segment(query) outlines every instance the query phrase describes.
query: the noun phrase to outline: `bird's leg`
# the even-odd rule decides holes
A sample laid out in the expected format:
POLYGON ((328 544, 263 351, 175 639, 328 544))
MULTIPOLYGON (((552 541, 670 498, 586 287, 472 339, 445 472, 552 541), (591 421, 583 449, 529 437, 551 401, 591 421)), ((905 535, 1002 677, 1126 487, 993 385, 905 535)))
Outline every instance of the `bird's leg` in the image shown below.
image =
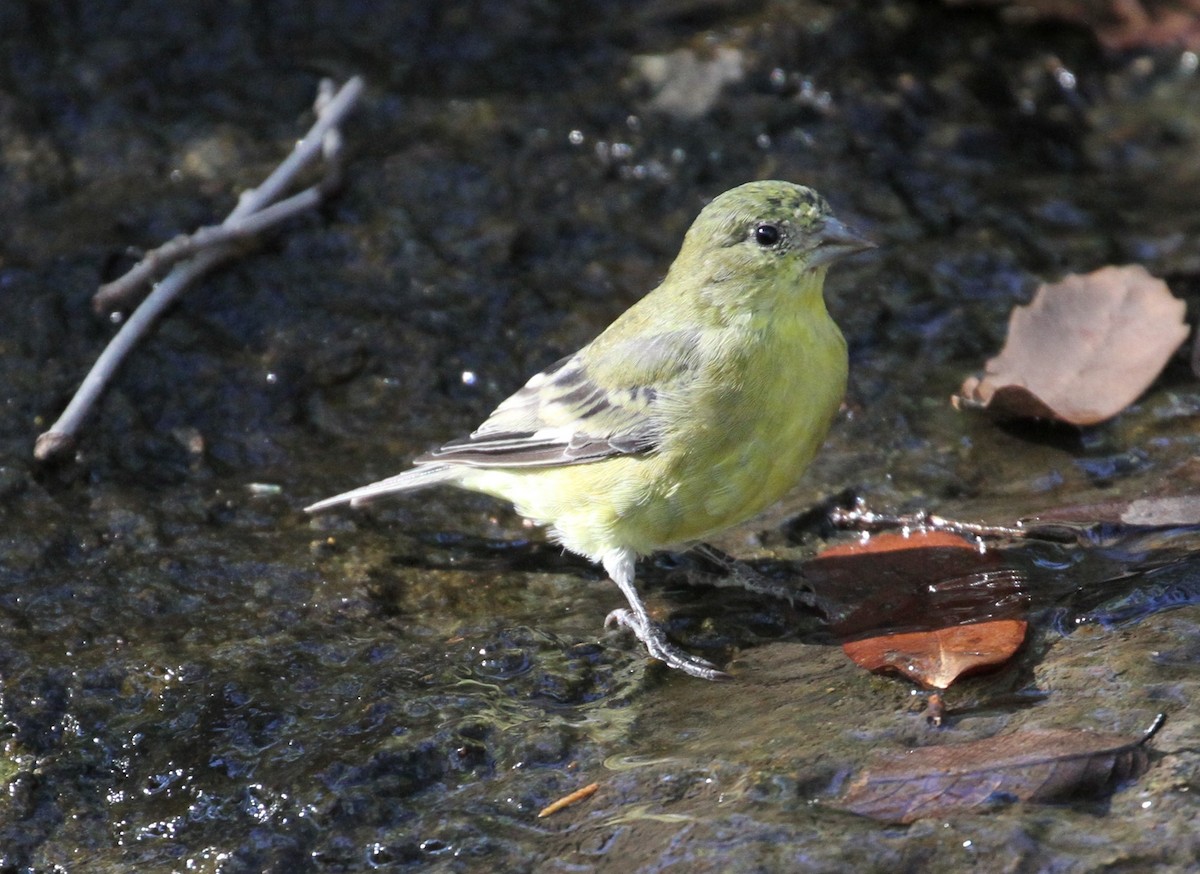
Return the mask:
POLYGON ((699 544, 691 551, 704 560, 719 568, 719 573, 692 572, 688 574, 690 580, 717 587, 739 587, 751 592, 784 600, 794 607, 797 600, 806 604, 811 601, 811 593, 804 589, 799 589, 776 582, 755 570, 747 564, 708 544, 699 544))
POLYGON ((635 554, 628 550, 614 550, 603 556, 602 565, 626 597, 630 608, 613 610, 606 618, 605 625, 610 626, 614 624, 627 628, 645 645, 650 656, 693 676, 713 680, 725 678, 729 676, 704 659, 689 654, 670 644, 662 629, 653 623, 634 585, 635 554))

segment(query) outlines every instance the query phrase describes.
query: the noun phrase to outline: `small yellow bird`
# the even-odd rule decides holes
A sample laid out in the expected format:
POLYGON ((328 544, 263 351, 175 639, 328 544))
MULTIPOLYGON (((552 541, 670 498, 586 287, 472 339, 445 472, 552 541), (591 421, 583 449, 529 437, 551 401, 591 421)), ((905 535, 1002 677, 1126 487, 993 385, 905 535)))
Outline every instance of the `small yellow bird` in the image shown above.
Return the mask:
POLYGON ((447 484, 508 500, 521 515, 550 528, 550 536, 565 548, 600 563, 625 595, 629 608, 612 611, 605 623, 629 628, 655 658, 695 676, 713 679, 726 676, 709 662, 676 648, 651 620, 633 582, 636 557, 666 548, 691 544, 755 516, 792 487, 815 456, 839 408, 847 380, 846 341, 825 308, 823 286, 829 263, 873 245, 835 218, 825 200, 811 189, 780 180, 744 183, 714 199, 698 215, 664 281, 582 349, 531 378, 470 435, 417 458, 409 471, 313 504, 310 513, 343 503, 358 505, 383 495, 447 484))

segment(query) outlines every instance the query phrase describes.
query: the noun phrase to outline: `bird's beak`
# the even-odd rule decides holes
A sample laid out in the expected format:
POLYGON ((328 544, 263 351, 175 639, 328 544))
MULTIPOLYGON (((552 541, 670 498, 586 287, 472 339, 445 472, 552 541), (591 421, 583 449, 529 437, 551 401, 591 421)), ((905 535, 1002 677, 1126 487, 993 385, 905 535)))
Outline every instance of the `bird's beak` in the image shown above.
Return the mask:
POLYGON ((826 219, 822 230, 817 234, 818 246, 809 258, 812 266, 825 265, 849 255, 876 247, 876 245, 856 231, 835 218, 831 217, 826 219))

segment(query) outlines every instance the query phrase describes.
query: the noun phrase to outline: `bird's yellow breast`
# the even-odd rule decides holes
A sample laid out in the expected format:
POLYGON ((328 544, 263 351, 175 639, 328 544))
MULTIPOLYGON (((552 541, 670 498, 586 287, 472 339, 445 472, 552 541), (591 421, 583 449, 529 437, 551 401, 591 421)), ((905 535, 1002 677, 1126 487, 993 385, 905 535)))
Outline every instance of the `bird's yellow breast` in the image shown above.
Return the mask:
POLYGON ((642 554, 699 540, 754 516, 784 495, 798 480, 819 449, 840 405, 847 378, 846 343, 820 300, 819 290, 811 307, 769 315, 738 329, 687 396, 677 399, 676 425, 656 451, 644 455, 618 456, 587 464, 519 471, 498 469, 464 471, 463 486, 511 500, 521 514, 552 527, 552 534, 569 549, 595 559, 617 546, 642 554))

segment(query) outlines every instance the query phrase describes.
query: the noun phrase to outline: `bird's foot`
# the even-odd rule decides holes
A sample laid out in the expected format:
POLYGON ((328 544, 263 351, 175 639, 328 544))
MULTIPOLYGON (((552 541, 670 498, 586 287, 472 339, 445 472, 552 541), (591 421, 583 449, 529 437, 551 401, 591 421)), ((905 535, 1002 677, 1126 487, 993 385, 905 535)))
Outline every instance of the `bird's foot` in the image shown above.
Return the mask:
POLYGON ((779 583, 756 570, 749 565, 707 544, 699 544, 691 550, 699 559, 716 567, 717 573, 706 573, 702 571, 688 571, 690 581, 718 587, 734 587, 743 589, 755 594, 763 595, 785 601, 794 609, 798 600, 806 605, 811 599, 811 594, 805 590, 779 583))
POLYGON ((645 646, 650 656, 663 662, 669 667, 680 670, 692 676, 710 680, 729 679, 730 675, 720 670, 709 661, 689 654, 671 644, 659 627, 650 622, 642 622, 630 609, 620 608, 609 613, 605 620, 605 627, 619 626, 630 630, 645 646))

